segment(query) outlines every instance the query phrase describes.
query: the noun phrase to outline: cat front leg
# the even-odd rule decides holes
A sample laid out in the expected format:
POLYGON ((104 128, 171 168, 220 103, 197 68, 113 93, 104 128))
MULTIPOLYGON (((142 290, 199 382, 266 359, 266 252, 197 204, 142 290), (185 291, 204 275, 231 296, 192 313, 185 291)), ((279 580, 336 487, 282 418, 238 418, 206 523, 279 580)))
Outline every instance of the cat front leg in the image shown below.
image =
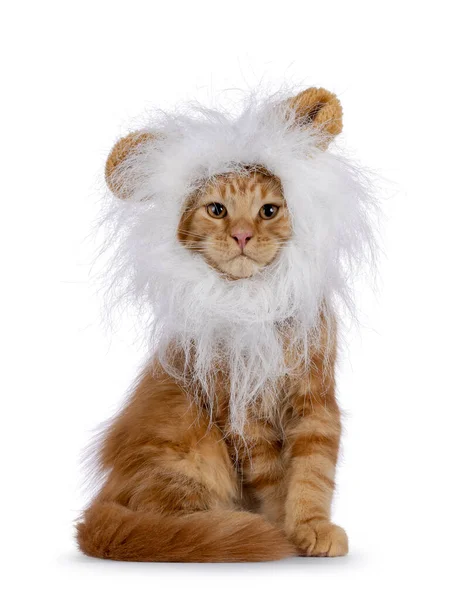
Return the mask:
POLYGON ((331 506, 334 489, 335 468, 338 456, 341 430, 339 411, 333 393, 329 392, 323 395, 310 393, 298 398, 298 403, 301 408, 301 415, 288 433, 290 464, 287 476, 287 492, 285 510, 285 530, 289 538, 296 546, 300 555, 313 556, 342 556, 348 553, 348 540, 345 531, 330 521, 331 506))
POLYGON ((237 437, 236 444, 240 459, 240 464, 242 471, 243 483, 250 488, 253 497, 257 499, 257 511, 270 521, 280 527, 283 527, 285 490, 284 486, 285 474, 285 466, 283 462, 281 435, 266 419, 251 419, 247 422, 243 438, 237 437))

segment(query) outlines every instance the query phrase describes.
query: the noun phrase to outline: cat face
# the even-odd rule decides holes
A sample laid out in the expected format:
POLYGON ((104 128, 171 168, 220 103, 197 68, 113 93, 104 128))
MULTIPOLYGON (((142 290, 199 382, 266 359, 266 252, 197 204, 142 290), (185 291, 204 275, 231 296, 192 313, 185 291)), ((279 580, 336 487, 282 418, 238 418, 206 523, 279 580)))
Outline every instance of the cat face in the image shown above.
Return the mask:
POLYGON ((291 236, 291 224, 280 183, 277 178, 264 173, 252 172, 247 175, 223 175, 216 178, 199 192, 189 199, 178 229, 178 239, 191 251, 200 253, 209 265, 233 279, 247 278, 254 275, 274 260, 283 246, 291 236))

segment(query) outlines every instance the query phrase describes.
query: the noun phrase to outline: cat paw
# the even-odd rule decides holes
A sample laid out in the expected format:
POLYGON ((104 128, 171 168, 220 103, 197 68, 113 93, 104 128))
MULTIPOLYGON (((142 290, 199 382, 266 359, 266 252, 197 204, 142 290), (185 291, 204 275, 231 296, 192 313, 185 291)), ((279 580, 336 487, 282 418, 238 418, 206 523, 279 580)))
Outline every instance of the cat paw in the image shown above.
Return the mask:
POLYGON ((297 526, 294 535, 290 537, 298 549, 300 556, 334 557, 347 555, 348 551, 348 540, 346 532, 340 527, 328 521, 322 520, 317 520, 306 523, 302 523, 297 526))

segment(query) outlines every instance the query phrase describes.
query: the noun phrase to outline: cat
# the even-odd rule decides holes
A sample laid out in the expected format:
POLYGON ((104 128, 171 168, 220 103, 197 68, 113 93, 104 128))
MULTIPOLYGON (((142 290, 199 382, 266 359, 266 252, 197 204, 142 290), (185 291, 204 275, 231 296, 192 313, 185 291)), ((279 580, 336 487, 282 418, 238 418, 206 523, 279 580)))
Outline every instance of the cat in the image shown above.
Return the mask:
MULTIPOLYGON (((327 228, 322 240, 313 218, 308 221, 308 205, 298 208, 300 223, 289 201, 290 181, 270 166, 256 160, 229 162, 183 186, 185 191, 178 214, 164 200, 128 205, 131 216, 127 231, 141 236, 129 251, 135 274, 137 262, 143 261, 142 284, 132 283, 155 310, 151 328, 157 347, 124 408, 105 432, 98 455, 104 483, 76 526, 79 548, 88 556, 131 561, 262 561, 294 556, 343 556, 349 551, 346 531, 331 521, 331 507, 342 426, 335 388, 337 321, 327 287, 331 279, 338 290, 340 279, 319 259, 326 243, 335 251, 333 238, 340 240, 339 252, 349 248, 327 228), (319 274, 309 267, 311 238, 321 246, 314 259, 319 265, 319 274), (160 226, 158 215, 169 220, 166 228, 160 226), (144 237, 153 226, 152 242, 144 237)), ((293 153, 302 140, 302 160, 320 168, 327 145, 342 127, 342 110, 336 97, 325 90, 312 88, 285 103, 283 109, 268 108, 285 137, 294 132, 293 153)), ((132 134, 117 143, 107 162, 107 182, 116 196, 135 199, 162 197, 161 166, 155 169, 153 188, 135 184, 152 160, 161 160, 166 146, 177 156, 174 146, 167 141, 174 131, 172 122, 161 135, 148 131, 132 134)), ((342 177, 334 177, 333 201, 339 206, 339 194, 357 196, 349 238, 367 230, 361 208, 362 191, 344 168, 342 177)), ((267 125, 267 114, 256 118, 255 136, 267 125)), ((316 203, 328 187, 318 178, 316 203)), ((341 172, 340 158, 335 171, 325 168, 324 177, 341 172)), ((119 252, 121 268, 127 263, 119 252)), ((316 219, 318 208, 309 213, 316 219)))

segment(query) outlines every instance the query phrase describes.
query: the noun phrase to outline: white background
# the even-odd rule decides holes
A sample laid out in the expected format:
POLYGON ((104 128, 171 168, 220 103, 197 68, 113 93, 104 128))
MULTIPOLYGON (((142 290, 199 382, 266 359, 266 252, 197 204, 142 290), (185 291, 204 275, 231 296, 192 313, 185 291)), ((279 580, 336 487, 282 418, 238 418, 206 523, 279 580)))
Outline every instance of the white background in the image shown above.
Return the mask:
POLYGON ((448 598, 449 533, 448 514, 449 332, 449 125, 448 22, 443 1, 342 1, 203 2, 101 1, 77 2, 9 2, 4 5, 1 27, 1 161, 2 357, 1 470, 1 585, 5 598, 214 598, 219 597, 386 598, 409 597, 413 592, 432 598, 448 598), (73 522, 86 499, 81 490, 80 454, 95 427, 116 410, 143 357, 142 350, 132 346, 126 323, 115 336, 106 334, 100 323, 100 300, 89 277, 94 246, 89 234, 101 194, 101 175, 106 156, 115 139, 133 126, 133 119, 151 106, 169 108, 182 99, 206 99, 227 87, 249 88, 262 80, 277 86, 281 83, 324 86, 338 94, 345 109, 345 146, 382 179, 384 222, 379 291, 376 297, 365 291, 361 296, 363 327, 348 337, 339 375, 340 400, 346 413, 343 457, 339 471, 335 518, 350 533, 351 553, 344 559, 294 559, 278 563, 230 565, 123 564, 84 558, 73 544, 73 522))

